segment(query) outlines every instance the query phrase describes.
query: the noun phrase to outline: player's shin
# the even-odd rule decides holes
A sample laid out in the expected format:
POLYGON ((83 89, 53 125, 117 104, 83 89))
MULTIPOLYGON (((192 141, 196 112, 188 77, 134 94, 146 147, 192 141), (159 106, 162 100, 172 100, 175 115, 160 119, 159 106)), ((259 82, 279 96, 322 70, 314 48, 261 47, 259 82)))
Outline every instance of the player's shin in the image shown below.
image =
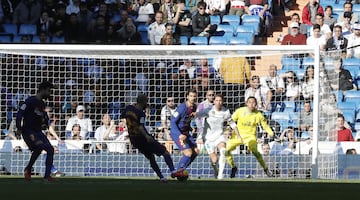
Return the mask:
POLYGON ((223 177, 223 172, 225 167, 226 159, 225 155, 226 149, 224 148, 222 148, 218 151, 220 152, 219 161, 218 160, 219 164, 219 169, 217 178, 220 179, 224 178, 223 177))
POLYGON ((174 166, 173 161, 169 153, 165 153, 163 156, 165 161, 171 172, 174 172, 175 170, 174 166))

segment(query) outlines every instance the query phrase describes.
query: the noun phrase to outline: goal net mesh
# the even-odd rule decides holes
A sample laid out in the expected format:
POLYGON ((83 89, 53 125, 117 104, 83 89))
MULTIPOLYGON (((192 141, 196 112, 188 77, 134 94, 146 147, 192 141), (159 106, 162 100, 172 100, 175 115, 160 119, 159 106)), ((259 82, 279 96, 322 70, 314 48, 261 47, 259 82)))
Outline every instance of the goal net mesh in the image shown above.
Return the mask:
MULTIPOLYGON (((35 46, 24 47, 3 45, 0 50, 1 78, 1 124, 2 136, 0 146, 0 154, 4 163, 12 174, 21 174, 29 159, 30 152, 20 136, 16 135, 15 118, 20 105, 31 95, 35 95, 39 83, 45 79, 54 83, 52 98, 47 101, 49 117, 60 141, 45 131, 55 148, 54 167, 70 176, 155 176, 146 158, 130 145, 125 125, 120 122, 120 116, 126 105, 134 103, 138 94, 145 93, 149 98, 149 106, 146 127, 150 134, 163 143, 171 153, 176 166, 180 156, 179 150, 168 135, 170 108, 186 100, 186 91, 191 88, 196 88, 198 92, 198 103, 212 99, 206 94, 210 89, 216 94, 221 93, 225 96, 224 104, 232 113, 238 108, 245 105, 246 97, 255 96, 258 101, 258 109, 262 111, 281 142, 268 138, 260 126, 257 131, 258 147, 270 169, 280 178, 311 178, 315 165, 319 178, 337 178, 337 163, 336 138, 332 133, 336 125, 337 113, 330 111, 339 99, 338 91, 330 86, 337 81, 332 57, 325 56, 317 57, 316 51, 308 47, 276 46, 173 46, 169 47, 119 46, 35 46), (69 126, 69 119, 78 115, 81 107, 89 121, 85 127, 81 124, 80 137, 69 126), (104 124, 103 115, 109 115, 114 124, 110 137, 97 136, 96 131, 104 124), (308 115, 306 109, 309 105, 311 111, 318 105, 317 124, 308 115), (314 134, 318 155, 313 159, 314 134), (319 76, 314 76, 315 68, 319 66, 319 76), (315 87, 316 78, 319 82, 319 88, 315 87), (266 151, 267 145, 271 151, 266 151)), ((201 137, 202 124, 193 119, 192 126, 192 135, 197 141, 202 154, 189 167, 191 177, 213 177, 213 171, 201 137)), ((239 170, 237 177, 265 177, 263 170, 246 146, 242 145, 232 152, 239 170)), ((34 167, 34 174, 44 174, 44 155, 39 158, 34 167)), ((162 158, 157 159, 164 174, 169 173, 162 158)), ((229 177, 230 167, 226 166, 225 177, 229 177)))

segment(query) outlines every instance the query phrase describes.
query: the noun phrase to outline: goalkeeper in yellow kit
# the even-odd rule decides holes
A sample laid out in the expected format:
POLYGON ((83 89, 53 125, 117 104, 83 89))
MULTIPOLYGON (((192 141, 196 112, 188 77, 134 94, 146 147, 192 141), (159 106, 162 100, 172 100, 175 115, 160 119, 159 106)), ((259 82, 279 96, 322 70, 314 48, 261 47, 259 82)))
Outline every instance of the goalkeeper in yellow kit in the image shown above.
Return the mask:
POLYGON ((242 144, 245 144, 256 158, 260 164, 264 169, 266 176, 273 177, 273 175, 265 163, 262 156, 259 152, 257 148, 256 128, 260 123, 269 136, 273 136, 274 133, 268 124, 265 117, 261 112, 256 109, 257 105, 257 101, 255 97, 251 96, 246 101, 246 107, 239 108, 233 113, 232 118, 230 125, 236 134, 233 133, 231 137, 227 142, 226 149, 226 157, 228 162, 232 168, 230 178, 234 178, 237 172, 237 168, 234 162, 231 152, 233 150, 238 146, 242 144))

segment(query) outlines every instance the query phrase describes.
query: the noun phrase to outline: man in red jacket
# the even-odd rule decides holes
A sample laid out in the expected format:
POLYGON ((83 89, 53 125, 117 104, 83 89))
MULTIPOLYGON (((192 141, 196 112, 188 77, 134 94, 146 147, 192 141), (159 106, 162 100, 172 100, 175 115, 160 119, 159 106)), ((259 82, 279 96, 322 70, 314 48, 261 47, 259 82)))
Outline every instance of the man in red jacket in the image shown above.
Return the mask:
POLYGON ((324 15, 324 11, 322 6, 318 3, 318 0, 309 0, 309 3, 306 4, 303 9, 302 14, 302 21, 303 23, 311 26, 316 23, 315 20, 315 18, 316 14, 320 13, 324 15))

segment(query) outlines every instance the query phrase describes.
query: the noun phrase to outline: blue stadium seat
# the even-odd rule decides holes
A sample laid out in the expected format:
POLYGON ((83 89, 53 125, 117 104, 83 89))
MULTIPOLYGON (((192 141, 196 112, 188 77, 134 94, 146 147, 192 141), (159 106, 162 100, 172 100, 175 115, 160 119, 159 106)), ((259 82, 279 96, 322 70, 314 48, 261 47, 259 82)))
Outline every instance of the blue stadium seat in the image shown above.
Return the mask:
POLYGON ((359 103, 360 101, 360 91, 358 90, 348 90, 350 91, 345 91, 344 94, 344 100, 345 102, 352 101, 353 101, 353 99, 358 101, 359 103))
POLYGON ((295 65, 296 67, 297 65, 300 70, 301 64, 300 59, 299 59, 292 57, 283 56, 281 59, 281 65, 284 67, 292 65, 293 66, 295 65))
POLYGON ((283 106, 282 105, 283 110, 281 111, 286 112, 290 112, 288 111, 295 112, 297 110, 296 107, 296 105, 294 101, 284 101, 282 102, 283 106))
POLYGON ((346 58, 348 59, 343 59, 343 67, 347 66, 360 67, 360 59, 358 58, 346 58))
POLYGON ((345 110, 346 111, 342 111, 343 117, 344 115, 345 121, 346 121, 352 126, 354 125, 355 121, 355 111, 345 110))
POLYGON ((57 37, 58 36, 53 36, 51 39, 51 43, 57 43, 61 44, 65 43, 65 38, 63 36, 57 37))
POLYGON ((251 23, 259 23, 260 25, 260 21, 261 21, 259 16, 257 15, 243 15, 242 18, 242 24, 251 23))
POLYGON ((142 45, 143 44, 150 44, 149 40, 148 39, 148 25, 142 24, 140 25, 138 25, 137 29, 141 36, 142 45))
POLYGON ((253 34, 255 34, 255 30, 254 30, 253 26, 249 25, 241 25, 237 26, 236 30, 235 35, 239 33, 249 32, 253 34))
POLYGON ((0 35, 0 43, 11 43, 12 42, 11 37, 10 35, 0 35))
POLYGON ((314 58, 310 57, 304 57, 302 61, 302 65, 304 69, 305 68, 310 65, 314 65, 315 63, 314 58))
POLYGON ((256 22, 246 22, 248 23, 244 23, 241 25, 245 25, 253 27, 253 33, 256 35, 258 35, 260 31, 260 24, 256 22))
POLYGON ((226 34, 227 32, 230 33, 234 34, 234 27, 232 25, 228 24, 219 24, 217 28, 218 33, 220 31, 224 31, 226 34))
POLYGON ((180 36, 180 44, 183 45, 188 45, 188 37, 186 36, 180 36))
POLYGON ((251 44, 246 37, 239 37, 235 36, 237 37, 230 37, 229 40, 228 44, 231 45, 251 45, 251 44))
POLYGON ((352 11, 355 12, 360 12, 360 4, 353 3, 352 11))
POLYGON ((18 35, 15 35, 13 38, 13 43, 20 43, 21 41, 22 36, 18 35))
POLYGON ((36 35, 37 33, 37 29, 36 25, 32 24, 21 24, 19 28, 19 33, 17 34, 22 35, 36 35))
POLYGON ((242 33, 243 32, 239 33, 236 35, 236 37, 241 38, 245 38, 249 44, 254 44, 255 40, 255 37, 253 33, 244 32, 242 33))
POLYGON ((13 35, 17 35, 18 33, 18 26, 15 24, 3 24, 2 26, 4 30, 5 33, 8 33, 13 35))
POLYGON ((213 24, 220 24, 221 23, 221 19, 219 15, 210 15, 210 23, 213 24))
POLYGON ((206 37, 196 36, 192 36, 190 39, 190 43, 188 44, 195 45, 208 45, 208 38, 206 37))
POLYGON ((226 23, 231 24, 231 25, 236 26, 240 25, 240 16, 236 15, 224 15, 222 18, 222 23, 226 23))
POLYGON ((227 45, 228 42, 226 37, 222 36, 211 36, 209 40, 209 45, 227 45))
POLYGON ((355 102, 338 102, 337 105, 338 108, 343 111, 343 112, 349 110, 347 111, 351 111, 355 112, 356 111, 356 107, 357 107, 355 102))
POLYGON ((332 4, 334 14, 335 13, 343 13, 344 11, 343 4, 332 4))

